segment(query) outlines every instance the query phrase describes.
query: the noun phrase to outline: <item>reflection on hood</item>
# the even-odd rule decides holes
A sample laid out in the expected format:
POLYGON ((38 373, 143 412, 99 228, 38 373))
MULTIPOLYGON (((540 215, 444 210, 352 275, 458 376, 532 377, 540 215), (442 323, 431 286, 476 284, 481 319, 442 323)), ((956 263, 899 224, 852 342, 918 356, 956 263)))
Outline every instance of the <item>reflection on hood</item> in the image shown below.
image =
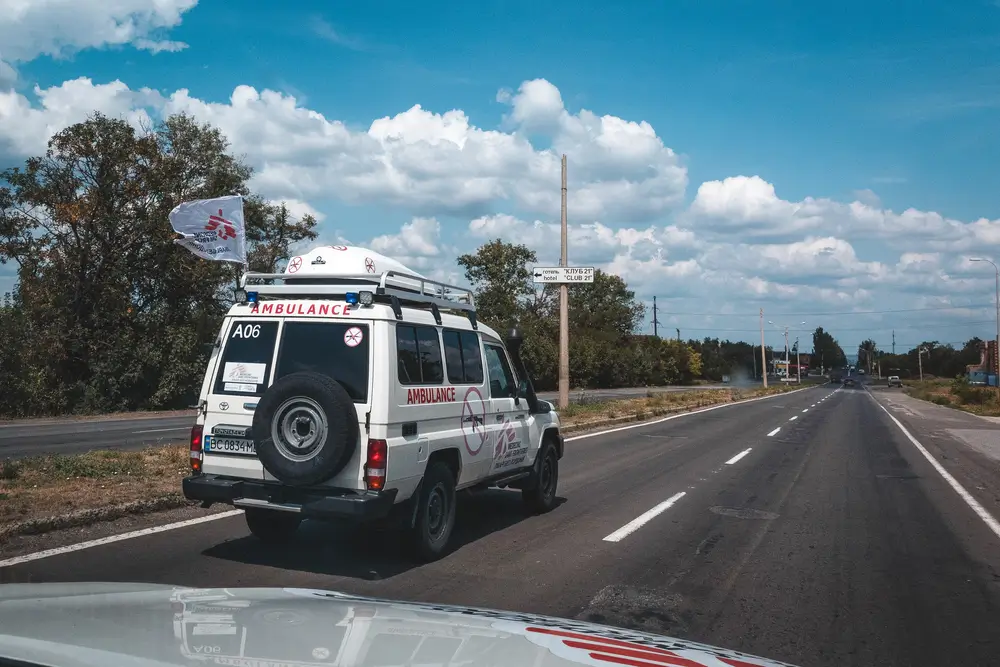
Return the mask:
POLYGON ((596 667, 774 667, 785 664, 677 639, 580 622, 528 614, 374 599, 306 589, 197 589, 139 584, 26 584, 0 586, 0 657, 56 667, 152 667, 215 665, 230 667, 392 667, 408 665, 452 667, 574 667, 581 664, 596 667))

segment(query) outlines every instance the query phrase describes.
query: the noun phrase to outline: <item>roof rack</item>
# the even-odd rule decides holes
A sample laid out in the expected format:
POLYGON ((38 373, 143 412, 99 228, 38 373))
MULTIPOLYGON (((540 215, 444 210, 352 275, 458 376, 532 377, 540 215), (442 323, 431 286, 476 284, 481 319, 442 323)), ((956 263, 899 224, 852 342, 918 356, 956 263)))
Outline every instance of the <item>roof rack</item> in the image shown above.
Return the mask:
POLYGON ((401 307, 415 305, 429 307, 440 325, 439 309, 464 312, 476 328, 476 311, 473 293, 470 289, 451 285, 401 271, 392 270, 376 274, 365 274, 351 275, 327 273, 310 273, 299 276, 285 273, 267 273, 245 272, 240 281, 240 287, 266 297, 344 298, 347 293, 373 289, 376 299, 382 297, 390 302, 397 319, 402 319, 401 307))

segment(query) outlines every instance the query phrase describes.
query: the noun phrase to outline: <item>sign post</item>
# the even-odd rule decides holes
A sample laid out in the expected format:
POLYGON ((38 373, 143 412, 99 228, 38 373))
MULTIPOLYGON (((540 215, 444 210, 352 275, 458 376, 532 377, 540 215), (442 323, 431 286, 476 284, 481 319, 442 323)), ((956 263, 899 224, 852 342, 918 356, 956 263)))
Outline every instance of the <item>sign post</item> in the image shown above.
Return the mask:
MULTIPOLYGON (((559 409, 568 409, 569 399, 569 362, 568 339, 569 335, 568 316, 568 286, 564 282, 560 286, 560 340, 559 363, 559 409)), ((567 210, 567 166, 566 155, 563 153, 561 160, 561 248, 560 267, 568 267, 568 233, 567 210)))

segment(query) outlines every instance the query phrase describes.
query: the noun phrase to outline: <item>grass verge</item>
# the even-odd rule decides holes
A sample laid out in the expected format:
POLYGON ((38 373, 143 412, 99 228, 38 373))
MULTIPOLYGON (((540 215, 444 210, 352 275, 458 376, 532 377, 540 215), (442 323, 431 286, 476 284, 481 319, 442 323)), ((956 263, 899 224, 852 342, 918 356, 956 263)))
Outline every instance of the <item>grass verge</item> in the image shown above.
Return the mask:
POLYGON ((981 416, 1000 416, 1000 403, 998 403, 998 390, 994 387, 975 386, 962 379, 951 380, 935 378, 921 381, 904 381, 904 391, 913 397, 940 405, 957 409, 981 416))
MULTIPOLYGON (((53 455, 0 462, 0 546, 9 535, 40 533, 143 513, 188 505, 181 492, 181 479, 189 473, 188 446, 167 445, 136 451, 102 450, 79 455, 53 455)), ((658 416, 789 391, 796 387, 778 386, 765 389, 761 388, 652 393, 648 397, 571 406, 560 413, 566 433, 654 418, 658 416)))

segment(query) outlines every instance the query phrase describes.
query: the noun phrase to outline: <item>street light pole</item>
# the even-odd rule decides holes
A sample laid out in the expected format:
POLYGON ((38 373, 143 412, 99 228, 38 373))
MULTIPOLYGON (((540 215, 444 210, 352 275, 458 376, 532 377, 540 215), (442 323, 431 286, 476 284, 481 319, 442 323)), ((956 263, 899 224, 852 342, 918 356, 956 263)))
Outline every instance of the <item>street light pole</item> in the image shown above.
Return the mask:
MULTIPOLYGON (((996 314, 996 325, 995 354, 994 359, 1000 359, 1000 268, 993 261, 983 258, 969 258, 973 262, 987 262, 993 266, 995 270, 996 292, 995 291, 996 314)), ((994 371, 997 377, 998 401, 1000 401, 1000 364, 994 364, 994 371)))

